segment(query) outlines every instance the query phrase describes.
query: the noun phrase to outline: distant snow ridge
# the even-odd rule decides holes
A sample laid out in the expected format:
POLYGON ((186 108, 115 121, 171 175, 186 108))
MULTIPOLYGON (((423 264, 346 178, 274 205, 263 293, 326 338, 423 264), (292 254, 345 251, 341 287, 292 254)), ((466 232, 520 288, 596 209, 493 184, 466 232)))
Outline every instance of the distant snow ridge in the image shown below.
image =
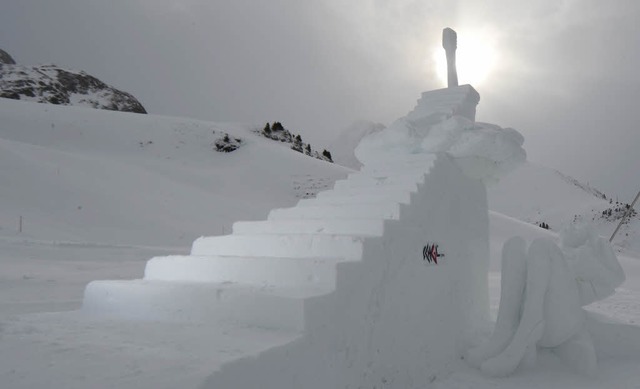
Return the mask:
POLYGON ((422 153, 449 153, 470 177, 481 179, 486 183, 494 182, 526 160, 526 154, 523 148, 524 138, 519 132, 510 128, 502 128, 496 125, 475 122, 476 105, 479 101, 479 95, 469 84, 457 87, 423 93, 414 110, 405 117, 397 120, 385 130, 365 137, 355 150, 356 157, 365 165, 368 161, 399 153, 417 154, 422 153))
POLYGON ((564 180, 569 183, 596 197, 603 199, 607 199, 606 195, 602 192, 592 187, 588 184, 585 184, 570 176, 564 174, 556 170, 555 172, 564 180))
POLYGON ((81 106, 108 110, 138 113, 146 113, 145 109, 139 101, 130 94, 111 87, 98 79, 82 71, 67 70, 54 65, 25 66, 11 63, 12 59, 9 57, 0 62, 0 97, 18 100, 64 105, 81 106))

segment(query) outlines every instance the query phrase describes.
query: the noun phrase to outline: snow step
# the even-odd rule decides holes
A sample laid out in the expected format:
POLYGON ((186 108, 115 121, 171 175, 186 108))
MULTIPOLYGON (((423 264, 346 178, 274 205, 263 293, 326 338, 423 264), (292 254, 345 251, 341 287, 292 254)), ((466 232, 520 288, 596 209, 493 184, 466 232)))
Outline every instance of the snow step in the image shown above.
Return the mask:
POLYGON ((268 220, 314 219, 398 219, 400 211, 400 204, 396 203, 378 204, 356 204, 346 207, 338 205, 321 205, 275 209, 269 212, 268 220))
POLYGON ((374 179, 375 178, 362 177, 361 179, 345 180, 336 181, 333 188, 335 190, 344 190, 357 189, 361 190, 365 193, 378 192, 379 189, 384 188, 394 188, 401 190, 417 191, 417 186, 424 181, 416 180, 412 181, 410 180, 402 181, 398 180, 374 179))
POLYGON ((343 180, 350 181, 355 181, 370 180, 392 182, 423 182, 425 176, 429 172, 407 172, 399 174, 396 172, 359 172, 349 173, 347 177, 343 180))
POLYGON ((191 252, 192 256, 209 256, 213 255, 228 256, 259 257, 306 258, 339 258, 347 260, 359 260, 362 254, 363 238, 359 237, 340 235, 298 234, 292 235, 261 234, 263 235, 233 235, 209 237, 202 237, 194 241, 191 252))
POLYGON ((304 327, 304 299, 328 293, 329 289, 258 287, 232 283, 190 283, 138 280, 126 281, 93 281, 86 287, 83 304, 83 312, 121 319, 177 322, 202 322, 240 325, 300 332, 304 327))
POLYGON ((411 192, 405 191, 400 191, 396 193, 384 194, 375 193, 356 195, 345 195, 335 191, 333 196, 319 196, 315 198, 305 199, 299 200, 296 206, 338 205, 367 204, 390 203, 396 203, 409 204, 411 192))
POLYGON ((382 236, 384 221, 381 219, 334 219, 330 220, 312 219, 310 220, 278 220, 256 221, 241 221, 233 224, 233 233, 237 235, 258 234, 316 234, 339 235, 372 236, 382 236))
POLYGON ((144 279, 161 281, 198 282, 232 282, 250 285, 263 286, 267 285, 288 286, 303 286, 335 288, 336 266, 338 260, 334 258, 311 258, 307 259, 293 258, 238 257, 220 256, 166 256, 153 258, 147 262, 144 279))
POLYGON ((372 196, 388 196, 398 200, 398 202, 404 202, 399 199, 405 199, 413 193, 417 191, 417 188, 407 188, 385 187, 379 187, 373 192, 370 191, 364 188, 336 188, 318 193, 315 199, 332 199, 338 197, 358 197, 371 195, 372 196))

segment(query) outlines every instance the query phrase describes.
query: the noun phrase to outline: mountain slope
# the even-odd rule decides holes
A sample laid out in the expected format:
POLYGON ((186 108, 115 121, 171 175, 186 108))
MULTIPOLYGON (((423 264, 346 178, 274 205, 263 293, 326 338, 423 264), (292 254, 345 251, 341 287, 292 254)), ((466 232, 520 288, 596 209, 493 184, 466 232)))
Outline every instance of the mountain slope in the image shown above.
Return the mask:
POLYGON ((250 126, 219 124, 186 119, 51 106, 0 99, 0 182, 12 184, 0 186, 0 236, 16 236, 22 217, 23 231, 19 236, 34 239, 129 244, 187 246, 201 234, 216 235, 228 232, 234 220, 264 218, 271 208, 292 205, 299 198, 308 197, 347 174, 348 169, 312 158, 254 134, 250 126), (242 140, 241 148, 230 153, 216 152, 215 143, 226 134, 242 140))
MULTIPOLYGON (((557 171, 533 163, 527 162, 496 184, 488 188, 489 202, 490 209, 526 222, 538 225, 543 222, 549 225, 552 230, 557 232, 570 223, 579 223, 584 222, 593 223, 602 236, 610 237, 619 222, 626 207, 622 202, 618 203, 597 190, 557 171)), ((636 253, 640 252, 640 219, 636 213, 621 229, 616 237, 615 244, 618 249, 636 253)))

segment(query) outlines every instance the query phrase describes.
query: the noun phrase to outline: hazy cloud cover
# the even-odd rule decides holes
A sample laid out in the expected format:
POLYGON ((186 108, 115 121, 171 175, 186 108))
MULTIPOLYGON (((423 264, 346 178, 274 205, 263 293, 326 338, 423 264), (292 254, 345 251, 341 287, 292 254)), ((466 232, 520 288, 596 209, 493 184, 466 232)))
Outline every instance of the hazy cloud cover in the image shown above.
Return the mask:
POLYGON ((483 83, 475 85, 481 95, 478 119, 516 128, 525 135, 529 159, 565 171, 629 202, 640 186, 640 78, 637 73, 640 62, 640 2, 633 0, 602 1, 598 0, 458 0, 268 0, 111 0, 6 0, 0 13, 0 46, 22 64, 52 63, 88 72, 117 87, 135 94, 151 113, 194 117, 219 121, 261 122, 279 120, 319 147, 329 144, 339 131, 355 120, 365 119, 387 123, 411 110, 421 91, 443 87, 434 70, 433 53, 440 43, 442 27, 449 26, 457 30, 461 44, 465 36, 477 34, 491 43, 498 56, 494 70, 483 83))

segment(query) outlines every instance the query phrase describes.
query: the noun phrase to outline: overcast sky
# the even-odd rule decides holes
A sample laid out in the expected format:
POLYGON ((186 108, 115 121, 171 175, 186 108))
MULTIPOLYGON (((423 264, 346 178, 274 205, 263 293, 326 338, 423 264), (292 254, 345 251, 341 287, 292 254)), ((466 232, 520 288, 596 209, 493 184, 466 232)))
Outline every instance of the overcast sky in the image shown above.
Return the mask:
POLYGON ((366 119, 387 124, 411 110, 422 91, 444 87, 434 70, 433 53, 440 43, 442 27, 458 29, 459 42, 472 35, 491 43, 498 59, 485 81, 474 86, 482 94, 477 119, 518 129, 525 137, 529 159, 561 170, 628 202, 640 188, 640 33, 640 1, 634 0, 308 0, 4 0, 0 11, 0 46, 22 64, 54 63, 64 67, 84 70, 114 86, 136 95, 150 113, 185 116, 218 121, 264 122, 278 120, 319 148, 328 145, 341 130, 357 119, 366 119))

